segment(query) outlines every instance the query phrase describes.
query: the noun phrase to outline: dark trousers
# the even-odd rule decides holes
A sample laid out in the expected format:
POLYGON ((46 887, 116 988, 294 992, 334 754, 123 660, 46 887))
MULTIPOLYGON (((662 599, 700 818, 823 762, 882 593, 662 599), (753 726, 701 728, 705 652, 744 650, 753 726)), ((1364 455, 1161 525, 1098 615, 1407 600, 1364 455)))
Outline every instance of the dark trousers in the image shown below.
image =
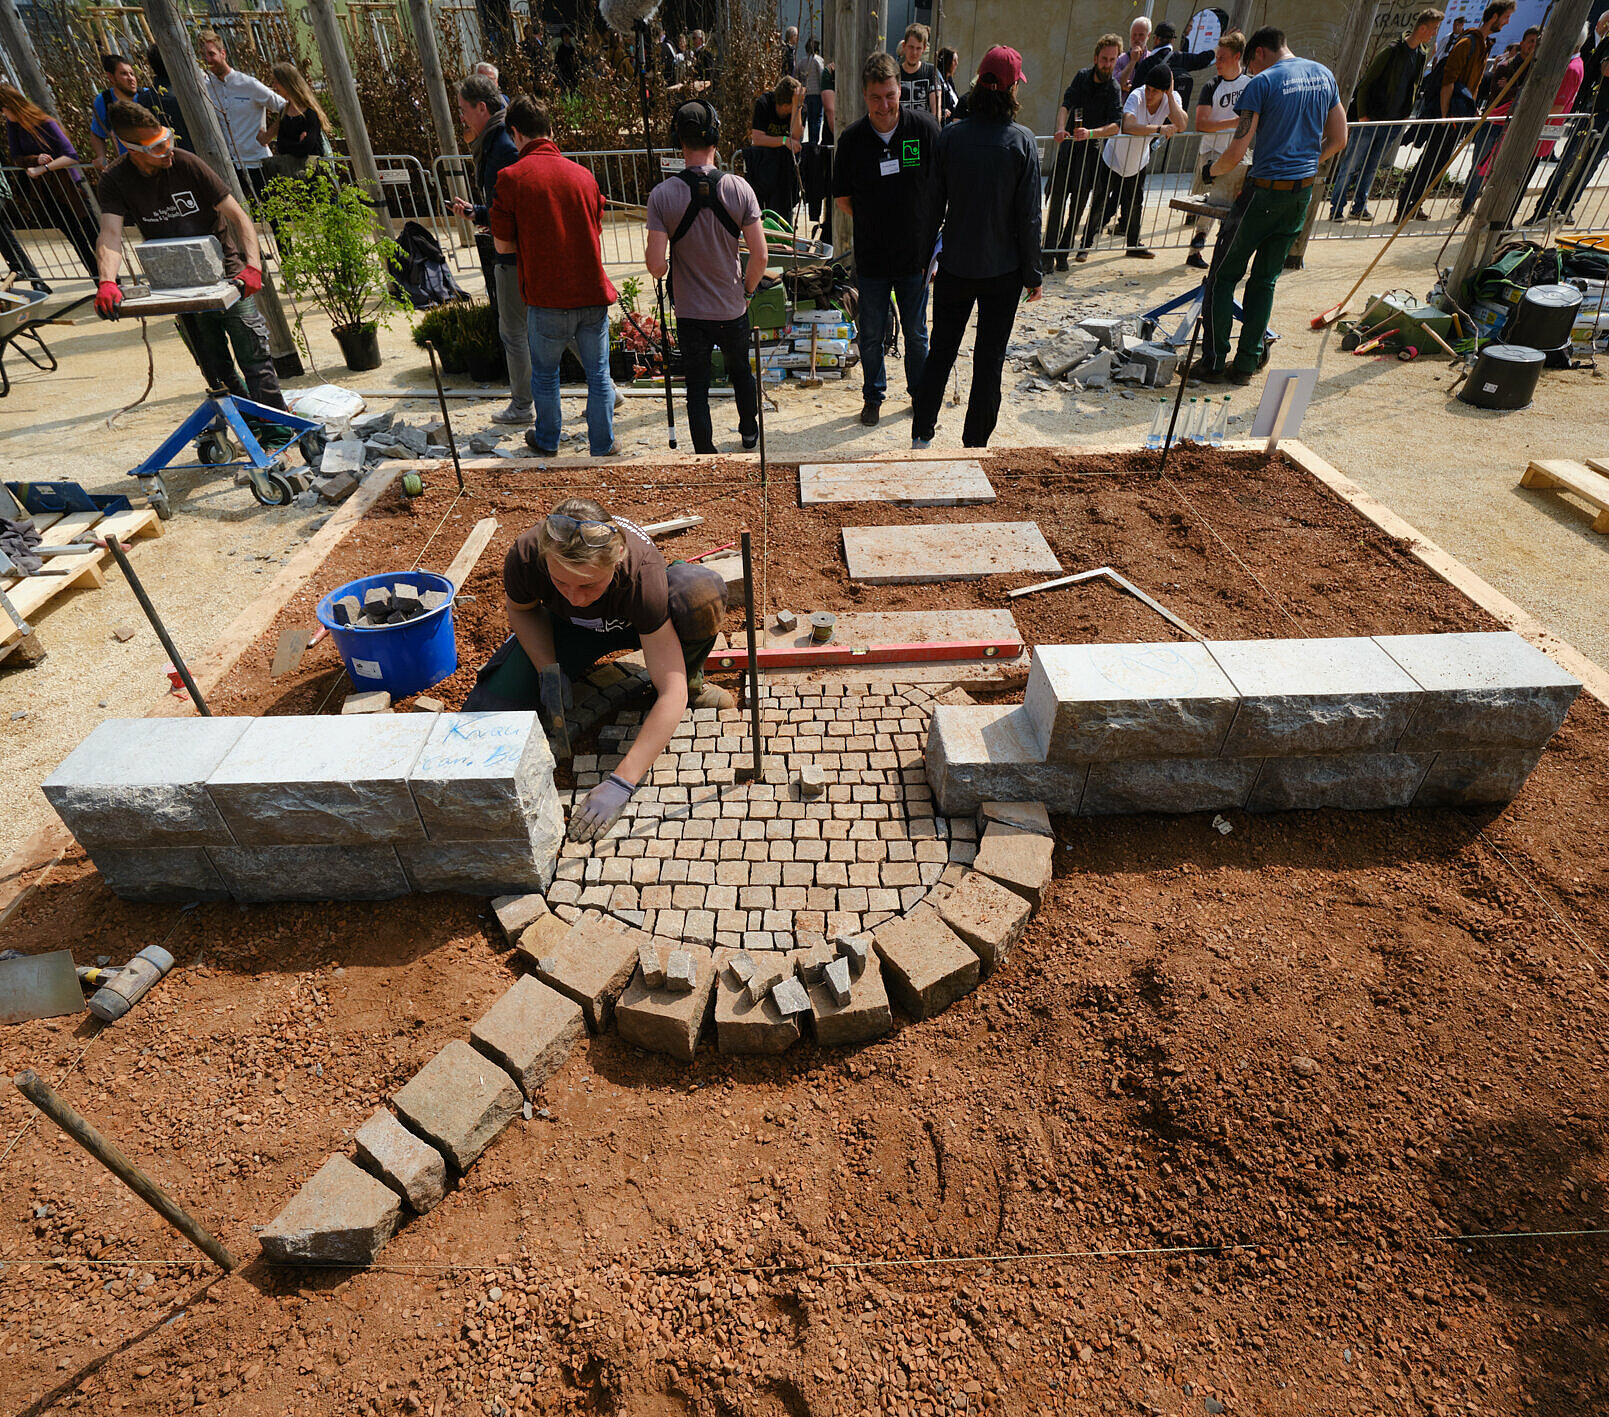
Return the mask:
POLYGON ((498 307, 498 303, 495 271, 497 262, 494 241, 490 233, 476 231, 475 236, 476 249, 483 275, 488 300, 495 311, 498 307))
MULTIPOLYGON (((666 566, 670 621, 680 641, 689 679, 701 671, 714 645, 726 610, 727 589, 723 576, 708 568, 677 561, 666 566)), ((477 674, 476 682, 464 704, 463 711, 536 711, 540 709, 540 676, 516 638, 511 635, 477 674)), ((606 633, 583 629, 564 619, 553 618, 552 626, 556 659, 566 678, 575 683, 604 655, 617 650, 640 647, 641 636, 631 628, 606 633)))
POLYGON ((9 224, 0 217, 0 255, 5 261, 10 272, 14 272, 19 278, 32 282, 39 282, 41 278, 36 267, 9 224))
POLYGON ((1223 218, 1203 288, 1203 361, 1214 369, 1229 365, 1235 287, 1244 275, 1246 283, 1242 299, 1242 327, 1233 364, 1237 373, 1254 374, 1261 364, 1263 340, 1272 310, 1275 286, 1289 251, 1303 228, 1313 187, 1284 191, 1257 188, 1249 179, 1229 214, 1223 218))
POLYGON ((932 302, 932 329, 927 360, 913 405, 912 437, 930 440, 934 435, 944 390, 959 351, 965 327, 975 304, 978 311, 971 383, 963 431, 964 447, 986 447, 997 421, 1001 399, 1001 380, 1006 351, 1024 287, 1017 271, 981 280, 955 276, 941 268, 934 279, 932 302))
POLYGON ((1530 224, 1538 224, 1556 209, 1562 215, 1570 215, 1581 191, 1595 169, 1603 153, 1609 117, 1579 129, 1561 155, 1547 186, 1530 219, 1530 224))
POLYGON ((1075 142, 1069 139, 1057 149, 1050 185, 1043 248, 1064 256, 1070 248, 1098 174, 1097 169, 1106 167, 1099 159, 1100 143, 1093 140, 1075 142))
POLYGON ((686 390, 688 427, 696 453, 713 454, 719 451, 714 445, 709 400, 712 349, 720 348, 738 408, 740 436, 748 440, 758 435, 758 407, 755 377, 749 363, 752 350, 747 312, 728 322, 677 317, 677 329, 683 361, 686 390))
POLYGON ((268 328, 252 297, 244 297, 226 310, 183 314, 176 317, 181 333, 210 389, 222 389, 237 397, 245 397, 265 406, 287 411, 270 352, 268 328))
POLYGON ((1147 170, 1142 169, 1132 177, 1123 177, 1107 167, 1109 175, 1105 184, 1104 195, 1091 209, 1090 232, 1097 233, 1121 206, 1123 232, 1126 248, 1133 249, 1140 245, 1140 231, 1147 170))
POLYGON ((1089 216, 1080 250, 1093 248, 1103 227, 1117 206, 1120 186, 1124 179, 1102 160, 1096 162, 1092 188, 1089 216))
MULTIPOLYGON (((1418 162, 1405 181, 1397 202, 1396 216, 1399 223, 1426 192, 1437 175, 1447 163, 1465 132, 1464 125, 1443 123, 1428 129, 1431 135, 1418 162)), ((1464 117, 1473 115, 1473 106, 1461 101, 1461 95, 1455 91, 1449 117, 1464 117)))

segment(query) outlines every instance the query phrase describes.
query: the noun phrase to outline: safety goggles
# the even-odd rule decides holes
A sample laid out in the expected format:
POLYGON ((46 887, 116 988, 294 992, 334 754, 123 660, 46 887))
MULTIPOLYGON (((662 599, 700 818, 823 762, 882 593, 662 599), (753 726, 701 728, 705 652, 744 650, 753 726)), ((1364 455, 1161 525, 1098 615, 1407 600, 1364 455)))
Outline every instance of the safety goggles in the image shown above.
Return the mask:
POLYGON ((606 520, 586 519, 577 519, 564 514, 554 513, 546 517, 545 528, 548 535, 553 541, 562 545, 569 545, 577 538, 587 546, 596 549, 607 546, 615 536, 616 528, 612 522, 606 520))
POLYGON ((142 143, 124 138, 118 138, 125 148, 140 151, 152 156, 165 156, 173 151, 175 132, 171 127, 163 127, 155 139, 147 143, 142 143))

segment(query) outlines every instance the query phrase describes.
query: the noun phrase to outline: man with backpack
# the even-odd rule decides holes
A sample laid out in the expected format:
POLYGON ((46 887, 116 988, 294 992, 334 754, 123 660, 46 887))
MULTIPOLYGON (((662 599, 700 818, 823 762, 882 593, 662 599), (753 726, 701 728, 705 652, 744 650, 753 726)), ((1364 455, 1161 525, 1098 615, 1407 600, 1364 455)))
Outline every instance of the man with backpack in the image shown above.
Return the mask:
POLYGON ((657 279, 669 278, 685 377, 688 423, 696 453, 716 454, 708 398, 712 350, 719 346, 734 391, 743 449, 755 448, 759 435, 756 380, 751 367, 747 300, 765 276, 768 252, 759 203, 752 187, 740 177, 717 169, 720 118, 712 103, 697 98, 677 108, 672 130, 683 151, 684 169, 654 187, 648 200, 646 266, 657 279), (738 266, 738 243, 741 235, 748 252, 746 267, 738 266))

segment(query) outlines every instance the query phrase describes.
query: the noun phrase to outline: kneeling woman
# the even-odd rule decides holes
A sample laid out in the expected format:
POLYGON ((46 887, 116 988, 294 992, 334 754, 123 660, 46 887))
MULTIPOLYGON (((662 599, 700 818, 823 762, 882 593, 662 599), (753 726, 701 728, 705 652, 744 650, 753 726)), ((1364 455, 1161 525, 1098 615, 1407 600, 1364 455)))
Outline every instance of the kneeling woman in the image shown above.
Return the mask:
MULTIPOLYGON (((627 755, 572 814, 569 835, 586 841, 607 832, 672 736, 691 699, 699 707, 731 707, 732 695, 703 681, 702 667, 712 649, 726 609, 726 583, 716 571, 679 561, 668 565, 650 538, 637 527, 585 498, 570 498, 516 540, 505 558, 504 579, 511 636, 479 673, 464 710, 542 710, 540 672, 555 663, 569 682, 581 677, 607 652, 640 646, 657 696, 627 755)), ((562 712, 562 705, 548 705, 547 713, 562 712)))

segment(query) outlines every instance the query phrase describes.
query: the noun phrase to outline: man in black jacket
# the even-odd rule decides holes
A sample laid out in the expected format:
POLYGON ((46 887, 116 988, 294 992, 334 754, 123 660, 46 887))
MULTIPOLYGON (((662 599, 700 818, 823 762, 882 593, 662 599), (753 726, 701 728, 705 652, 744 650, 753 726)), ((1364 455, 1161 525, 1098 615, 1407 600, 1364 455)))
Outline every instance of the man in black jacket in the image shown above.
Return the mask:
POLYGON ((1372 221, 1367 202, 1378 166, 1394 154, 1404 132, 1400 120, 1409 117, 1428 53, 1443 18, 1443 11, 1426 8, 1397 40, 1380 50, 1365 69, 1352 100, 1347 121, 1378 125, 1354 130, 1338 164, 1330 195, 1330 220, 1340 221, 1350 192, 1352 199, 1352 217, 1372 221))
POLYGON ((476 227, 476 242, 489 300, 497 312, 500 339, 506 351, 512 402, 491 417, 494 423, 529 426, 534 418, 526 308, 520 290, 516 256, 498 256, 489 227, 489 212, 496 195, 498 174, 519 159, 519 148, 504 126, 504 105, 495 81, 478 73, 461 81, 458 102, 461 119, 472 138, 471 155, 482 200, 475 203, 455 197, 451 203, 454 214, 471 217, 476 227))
POLYGON ((1023 290, 1031 303, 1042 298, 1039 228, 1040 170, 1033 132, 1014 120, 1020 107, 1015 86, 1025 80, 1018 51, 999 45, 985 53, 968 98, 968 117, 941 130, 932 202, 943 229, 933 292, 933 325, 928 358, 914 402, 912 447, 923 450, 931 444, 944 391, 974 305, 978 311, 973 374, 962 438, 967 447, 985 447, 998 419, 1004 358, 1023 290))
POLYGON ((1066 89, 1058 111, 1054 138, 1057 145, 1050 185, 1048 209, 1043 244, 1046 253, 1054 252, 1057 271, 1068 271, 1068 253, 1098 172, 1099 140, 1120 134, 1124 98, 1113 72, 1123 44, 1117 34, 1103 34, 1095 43, 1092 66, 1079 71, 1066 89))
POLYGON ((1177 30, 1171 22, 1164 21, 1156 26, 1153 36, 1153 48, 1136 67, 1130 89, 1144 82, 1146 73, 1153 65, 1164 64, 1174 77, 1172 87, 1182 107, 1187 108, 1193 88, 1193 72, 1212 66, 1215 57, 1213 50, 1194 54, 1176 47, 1177 30))

